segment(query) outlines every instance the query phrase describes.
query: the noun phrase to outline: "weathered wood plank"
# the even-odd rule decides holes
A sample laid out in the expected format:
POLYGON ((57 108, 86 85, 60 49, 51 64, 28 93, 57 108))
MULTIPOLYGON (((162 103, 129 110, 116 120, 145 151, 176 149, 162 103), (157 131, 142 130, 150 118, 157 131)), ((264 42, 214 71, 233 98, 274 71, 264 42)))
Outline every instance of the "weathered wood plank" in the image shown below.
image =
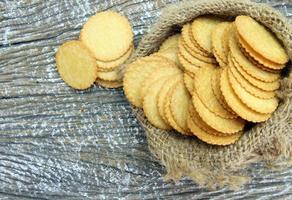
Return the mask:
MULTIPOLYGON (((121 90, 109 90, 96 86, 86 91, 75 91, 65 85, 57 74, 54 61, 54 55, 58 46, 66 40, 77 39, 82 26, 87 19, 96 12, 107 9, 114 9, 128 16, 134 28, 136 44, 158 16, 160 10, 163 6, 177 0, 124 0, 108 1, 80 0, 46 1, 36 0, 0 1, 0 139, 0 199, 83 199, 87 198, 96 199, 151 199, 155 198, 176 199, 249 199, 260 198, 265 199, 288 198, 292 195, 292 169, 280 172, 263 172, 259 164, 250 169, 253 175, 253 181, 240 190, 235 192, 225 189, 210 191, 195 184, 191 181, 186 179, 178 183, 164 182, 162 178, 165 172, 148 151, 146 139, 121 90)), ((284 8, 281 1, 272 4, 287 16, 292 17, 292 4, 288 3, 284 8)))

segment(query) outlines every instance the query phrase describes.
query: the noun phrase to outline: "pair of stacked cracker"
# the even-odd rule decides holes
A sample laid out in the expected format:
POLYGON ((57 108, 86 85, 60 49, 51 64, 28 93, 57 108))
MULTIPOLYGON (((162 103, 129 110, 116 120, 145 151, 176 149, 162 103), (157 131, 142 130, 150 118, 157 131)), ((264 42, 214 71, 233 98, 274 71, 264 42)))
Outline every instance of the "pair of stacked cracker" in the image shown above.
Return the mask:
POLYGON ((185 135, 194 135, 206 143, 218 145, 227 145, 236 142, 240 137, 247 122, 257 123, 269 119, 278 106, 278 100, 276 96, 276 91, 280 85, 280 71, 288 61, 288 57, 284 49, 274 35, 266 28, 248 16, 239 16, 232 22, 213 16, 202 16, 197 18, 191 23, 185 24, 182 28, 181 33, 170 37, 162 44, 159 51, 147 57, 141 58, 129 65, 124 77, 124 88, 127 98, 133 105, 142 108, 149 122, 159 128, 166 130, 174 129, 185 135))
POLYGON ((122 64, 126 62, 132 53, 134 48, 133 43, 133 32, 130 24, 127 18, 115 12, 109 11, 101 12, 89 18, 83 27, 80 34, 80 40, 74 40, 66 42, 60 46, 56 54, 57 69, 62 79, 69 85, 75 89, 86 89, 92 86, 94 82, 105 87, 114 88, 122 86, 122 64))

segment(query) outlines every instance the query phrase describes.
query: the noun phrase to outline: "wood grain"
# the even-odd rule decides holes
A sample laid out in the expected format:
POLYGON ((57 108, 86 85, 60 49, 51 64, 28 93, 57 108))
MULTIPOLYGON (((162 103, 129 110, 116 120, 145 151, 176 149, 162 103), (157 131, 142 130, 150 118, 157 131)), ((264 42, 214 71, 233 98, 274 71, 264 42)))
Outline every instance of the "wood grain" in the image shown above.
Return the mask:
MULTIPOLYGON (((292 170, 274 172, 262 170, 261 165, 254 165, 250 170, 253 175, 252 182, 236 192, 226 189, 211 191, 197 185, 190 180, 185 179, 177 183, 163 181, 164 170, 148 151, 146 139, 141 128, 134 117, 122 91, 105 89, 97 86, 85 91, 75 91, 62 82, 56 71, 54 55, 58 46, 69 39, 77 39, 81 28, 88 17, 101 10, 110 9, 116 10, 126 15, 133 25, 136 44, 159 15, 161 7, 177 0, 117 0, 113 1, 105 0, 56 0, 46 1, 36 0, 6 1, 0 0, 0 156, 0 199, 159 199, 285 199, 292 199, 292 170)), ((292 4, 287 2, 286 6, 282 6, 283 1, 275 3, 269 1, 272 5, 291 18, 292 12, 292 4)))

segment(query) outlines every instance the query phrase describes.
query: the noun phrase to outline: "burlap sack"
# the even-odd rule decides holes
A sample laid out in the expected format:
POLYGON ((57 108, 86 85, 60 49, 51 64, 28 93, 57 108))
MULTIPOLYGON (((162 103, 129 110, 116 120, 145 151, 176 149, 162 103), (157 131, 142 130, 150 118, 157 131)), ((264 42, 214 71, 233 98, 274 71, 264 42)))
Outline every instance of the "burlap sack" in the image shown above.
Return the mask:
MULTIPOLYGON (((145 128, 150 150, 161 162, 165 166, 168 173, 166 177, 174 180, 178 180, 183 176, 191 177, 195 182, 212 187, 228 185, 234 188, 240 186, 249 180, 249 175, 244 172, 247 166, 252 163, 263 161, 271 166, 278 167, 289 167, 292 162, 292 137, 291 133, 292 127, 292 105, 290 104, 292 93, 292 77, 289 69, 291 64, 289 63, 285 71, 278 96, 281 100, 279 107, 273 115, 268 121, 256 125, 246 132, 239 141, 232 145, 224 147, 218 147, 206 144, 195 138, 188 138, 174 132, 169 132, 163 131, 152 126, 146 119, 141 110, 134 108, 134 111, 142 125, 145 128)), ((200 15, 208 14, 233 16, 242 15, 249 15, 269 28, 283 43, 289 55, 290 59, 292 58, 292 29, 286 18, 272 8, 262 4, 254 3, 249 1, 229 0, 193 0, 179 3, 164 9, 158 21, 141 41, 134 55, 134 59, 148 55, 156 51, 160 45, 175 29, 188 22, 200 15)))

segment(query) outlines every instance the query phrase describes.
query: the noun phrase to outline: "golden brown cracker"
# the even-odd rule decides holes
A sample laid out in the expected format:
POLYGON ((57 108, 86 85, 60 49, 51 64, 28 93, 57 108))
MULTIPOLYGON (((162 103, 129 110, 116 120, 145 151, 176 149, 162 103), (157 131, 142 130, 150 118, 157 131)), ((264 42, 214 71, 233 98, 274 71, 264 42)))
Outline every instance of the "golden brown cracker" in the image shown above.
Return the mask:
POLYGON ((276 97, 265 99, 259 98, 251 94, 244 89, 241 85, 234 77, 232 73, 230 72, 230 68, 228 68, 229 73, 228 74, 229 83, 230 83, 232 88, 234 92, 237 96, 246 106, 255 111, 261 113, 266 114, 274 112, 278 105, 278 101, 276 97))
POLYGON ((194 107, 192 103, 189 106, 189 113, 191 117, 195 124, 197 124, 197 126, 209 134, 217 136, 223 136, 232 135, 233 133, 232 134, 228 134, 220 132, 217 131, 208 125, 202 120, 194 107))
POLYGON ((186 132, 188 132, 188 129, 186 121, 187 121, 188 107, 191 102, 191 97, 185 86, 183 82, 179 82, 179 84, 174 87, 170 95, 170 109, 174 120, 177 124, 180 127, 186 132))
POLYGON ((200 100, 205 106, 209 111, 222 118, 229 119, 235 118, 238 117, 234 115, 229 112, 220 104, 215 95, 212 88, 212 77, 215 72, 216 74, 216 68, 214 67, 204 67, 206 68, 202 68, 197 72, 194 83, 194 87, 197 92, 198 96, 200 100))
POLYGON ((192 97, 192 101, 195 108, 202 120, 211 127, 219 132, 226 133, 235 133, 240 131, 244 128, 245 122, 245 121, 240 118, 229 119, 223 118, 215 114, 208 109, 203 103, 200 99, 198 95, 198 90, 197 92, 195 88, 192 97))
POLYGON ((165 82, 167 81, 168 77, 163 77, 165 78, 162 78, 153 83, 148 89, 148 91, 143 99, 143 110, 146 117, 151 124, 158 128, 166 130, 170 130, 171 128, 172 127, 168 125, 167 121, 164 121, 162 117, 160 115, 158 109, 157 102, 157 98, 160 90, 165 82))
POLYGON ((166 116, 165 112, 164 107, 168 99, 168 95, 170 91, 174 86, 175 84, 176 86, 178 82, 182 80, 182 74, 177 74, 176 76, 166 81, 164 85, 162 87, 159 93, 157 99, 157 103, 158 109, 160 116, 165 120, 163 121, 168 121, 166 117, 166 116))
POLYGON ((228 72, 226 67, 222 72, 221 74, 220 83, 221 90, 224 97, 227 103, 232 109, 232 110, 242 118, 248 121, 255 122, 261 122, 265 121, 271 117, 271 114, 262 114, 255 111, 254 111, 246 106, 236 95, 233 90, 232 87, 229 82, 228 77, 228 72))
POLYGON ((116 69, 114 71, 104 72, 98 71, 97 73, 97 77, 100 79, 108 81, 117 81, 122 80, 123 76, 122 72, 120 68, 116 69))
POLYGON ((225 66, 227 63, 227 55, 229 55, 224 52, 226 52, 223 46, 223 39, 225 31, 228 29, 231 23, 229 22, 222 22, 215 26, 215 27, 212 32, 211 37, 212 51, 215 57, 218 61, 220 65, 221 66, 225 66))
POLYGON ((188 116, 187 120, 187 124, 192 133, 196 136, 201 140, 209 144, 218 145, 223 145, 221 146, 232 144, 236 142, 240 137, 242 134, 242 132, 239 132, 235 134, 228 136, 218 136, 210 134, 202 129, 192 120, 191 116, 188 116))
POLYGON ((270 62, 281 64, 285 64, 289 59, 287 54, 282 46, 280 42, 273 33, 264 26, 249 16, 237 16, 235 22, 236 28, 238 32, 238 33, 248 46, 252 48, 253 51, 260 55, 267 60, 272 61, 270 62))
POLYGON ((104 61, 112 61, 117 59, 124 55, 132 44, 133 42, 133 32, 130 24, 127 18, 115 12, 111 11, 106 11, 104 12, 100 12, 93 16, 89 18, 82 28, 80 35, 80 39, 89 49, 94 55, 97 60, 104 61))
POLYGON ((192 38, 198 43, 201 48, 209 54, 213 54, 212 53, 211 36, 212 32, 216 25, 223 21, 221 19, 214 16, 200 16, 193 21, 191 26, 192 38))
POLYGON ((96 79, 95 83, 98 85, 102 86, 102 87, 114 89, 114 88, 118 88, 123 86, 123 82, 121 81, 108 81, 100 79, 96 79))
POLYGON ((96 59, 97 68, 98 66, 98 71, 102 72, 106 72, 113 71, 120 67, 122 64, 126 62, 131 55, 133 51, 134 47, 132 45, 127 52, 121 57, 118 59, 113 61, 105 62, 97 60, 96 59))
POLYGON ((229 51, 230 50, 229 47, 229 38, 231 37, 230 34, 232 34, 232 28, 233 30, 235 25, 233 24, 235 23, 231 23, 224 31, 222 38, 222 45, 224 54, 227 59, 227 60, 226 60, 228 64, 228 59, 229 51))
POLYGON ((56 61, 57 69, 61 77, 67 84, 75 89, 86 89, 90 87, 94 82, 97 77, 97 69, 94 56, 80 41, 73 40, 66 42, 59 47, 56 56, 56 61))
POLYGON ((232 57, 247 73, 255 78, 260 80, 264 82, 273 82, 279 79, 280 75, 275 73, 271 73, 263 70, 250 61, 242 52, 236 40, 235 34, 233 33, 230 38, 229 40, 230 52, 232 57))
POLYGON ((181 34, 176 34, 174 35, 173 35, 167 38, 161 45, 159 49, 159 51, 160 51, 170 48, 177 48, 178 44, 178 40, 181 36, 181 34))
MULTIPOLYGON (((135 61, 129 65, 128 66, 124 75, 123 81, 124 91, 127 98, 134 106, 138 107, 142 107, 142 100, 141 91, 144 80, 155 70, 162 67, 167 67, 171 65, 171 62, 167 62, 167 59, 161 58, 157 56, 148 56, 150 57, 141 58, 135 61)), ((174 67, 176 66, 172 63, 174 67)))
POLYGON ((200 67, 192 64, 193 63, 188 62, 179 52, 178 57, 179 61, 182 66, 183 67, 185 71, 195 74, 198 69, 200 69, 200 67))
MULTIPOLYGON (((190 130, 185 130, 177 124, 177 122, 175 121, 170 108, 170 97, 172 92, 176 86, 175 84, 170 90, 167 96, 166 95, 167 99, 166 102, 164 106, 164 112, 168 122, 175 130, 184 135, 193 135, 188 131, 190 130)), ((182 83, 183 83, 182 80, 177 84, 182 83)))
POLYGON ((230 71, 234 77, 241 85, 246 91, 255 96, 259 98, 265 99, 269 99, 275 97, 276 94, 275 91, 265 91, 253 85, 244 78, 235 67, 234 68, 233 62, 237 62, 235 61, 234 60, 229 63, 229 67, 230 71))
MULTIPOLYGON (((257 87, 265 91, 274 91, 280 87, 280 84, 278 80, 277 80, 273 82, 264 82, 258 79, 257 79, 250 75, 245 71, 242 68, 237 62, 233 62, 233 64, 242 76, 250 83, 256 87, 257 87)), ((231 59, 232 61, 232 58, 231 59)))
POLYGON ((180 63, 178 59, 178 47, 174 47, 166 49, 160 51, 155 55, 158 55, 164 57, 174 62, 175 64, 180 65, 180 63))

